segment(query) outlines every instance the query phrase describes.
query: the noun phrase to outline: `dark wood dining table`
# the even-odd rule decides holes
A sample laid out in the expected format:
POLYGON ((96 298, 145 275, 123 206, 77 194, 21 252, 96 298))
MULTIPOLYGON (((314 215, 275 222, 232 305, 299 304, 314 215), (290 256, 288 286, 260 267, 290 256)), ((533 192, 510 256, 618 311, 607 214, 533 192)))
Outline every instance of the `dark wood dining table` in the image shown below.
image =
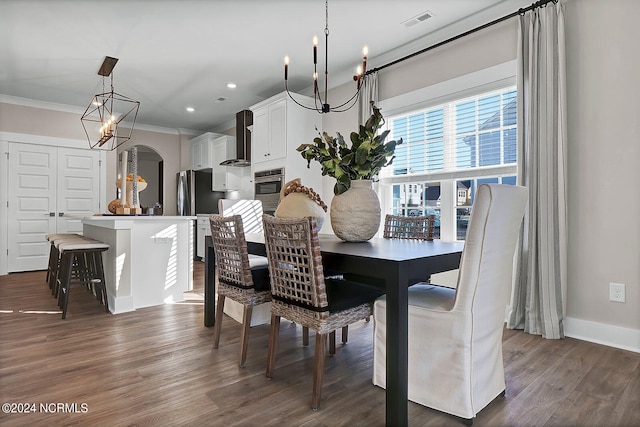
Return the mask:
MULTIPOLYGON (((386 426, 408 426, 408 289, 410 285, 424 280, 432 274, 458 269, 464 244, 460 242, 422 241, 397 239, 374 238, 366 242, 352 243, 344 242, 332 235, 319 235, 324 268, 374 278, 385 288, 387 301, 386 386, 386 426)), ((215 311, 215 256, 209 235, 206 239, 205 270, 205 294, 204 323, 206 327, 214 325, 215 311)), ((246 234, 249 253, 261 255, 266 254, 263 234, 246 234)))

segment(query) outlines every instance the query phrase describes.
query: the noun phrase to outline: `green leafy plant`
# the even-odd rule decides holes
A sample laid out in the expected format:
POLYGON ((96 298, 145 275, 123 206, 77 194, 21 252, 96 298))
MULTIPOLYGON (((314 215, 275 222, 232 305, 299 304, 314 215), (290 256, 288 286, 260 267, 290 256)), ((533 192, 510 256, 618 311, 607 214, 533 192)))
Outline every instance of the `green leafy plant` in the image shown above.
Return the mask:
POLYGON ((334 187, 334 194, 341 194, 350 188, 352 180, 369 179, 374 179, 382 168, 391 164, 394 158, 394 152, 397 145, 402 143, 402 139, 384 143, 390 131, 386 130, 378 134, 379 129, 384 125, 384 119, 379 109, 372 104, 373 113, 364 125, 360 125, 359 132, 351 132, 350 136, 351 146, 349 147, 340 133, 336 133, 336 137, 329 135, 325 132, 319 133, 319 137, 314 138, 313 144, 302 144, 297 149, 307 161, 309 167, 312 160, 319 162, 321 166, 322 174, 332 176, 337 181, 334 187))

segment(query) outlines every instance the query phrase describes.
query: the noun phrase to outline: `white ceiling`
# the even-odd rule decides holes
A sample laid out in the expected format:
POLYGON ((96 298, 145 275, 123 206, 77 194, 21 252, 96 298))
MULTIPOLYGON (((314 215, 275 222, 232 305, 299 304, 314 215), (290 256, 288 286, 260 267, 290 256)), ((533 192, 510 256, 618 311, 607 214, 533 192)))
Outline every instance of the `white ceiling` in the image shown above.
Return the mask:
MULTIPOLYGON (((312 36, 319 35, 319 75, 324 73, 324 50, 325 2, 321 0, 183 0, 179 1, 105 0, 0 0, 0 94, 5 101, 17 97, 77 107, 81 115, 95 93, 102 93, 102 79, 97 72, 105 56, 120 58, 113 71, 115 92, 141 101, 137 123, 167 128, 203 132, 233 122, 236 112, 283 91, 284 55, 290 55, 289 81, 291 90, 304 91, 311 85, 312 63, 312 36), (237 83, 237 89, 227 89, 227 82, 237 83), (195 107, 195 112, 187 113, 186 106, 195 107)), ((361 59, 362 46, 367 45, 369 50, 368 69, 381 65, 530 5, 530 0, 330 0, 329 5, 329 86, 334 87, 349 81, 361 59), (407 28, 403 22, 430 10, 434 17, 407 28)))

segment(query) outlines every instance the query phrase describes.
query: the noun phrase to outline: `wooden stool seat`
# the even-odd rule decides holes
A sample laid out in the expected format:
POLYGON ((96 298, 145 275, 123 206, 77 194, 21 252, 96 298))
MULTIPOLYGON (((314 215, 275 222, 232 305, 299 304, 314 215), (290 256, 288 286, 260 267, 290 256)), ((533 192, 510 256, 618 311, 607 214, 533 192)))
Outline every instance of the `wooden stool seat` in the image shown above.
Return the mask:
POLYGON ((98 300, 105 305, 105 311, 109 312, 108 302, 102 257, 102 252, 109 250, 109 245, 93 239, 83 238, 84 239, 66 240, 60 241, 55 245, 60 255, 60 262, 56 282, 58 290, 58 303, 62 311, 62 319, 66 319, 71 283, 80 283, 84 284, 95 293, 98 300), (74 263, 77 272, 77 276, 73 277, 74 263))
POLYGON ((59 255, 55 246, 55 241, 62 239, 76 239, 84 237, 76 233, 61 233, 55 234, 47 234, 45 237, 47 241, 51 243, 50 253, 49 257, 48 264, 45 281, 46 281, 51 289, 53 289, 53 284, 55 279, 52 280, 52 274, 57 268, 59 260, 59 255))
MULTIPOLYGON (((50 234, 45 237, 51 242, 50 252, 46 279, 53 296, 57 298, 58 296, 58 287, 57 282, 60 263, 60 257, 59 246, 64 243, 68 243, 88 241, 92 241, 94 240, 78 234, 70 233, 66 233, 64 234, 50 234)), ((73 269, 72 274, 77 275, 77 270, 73 269)))

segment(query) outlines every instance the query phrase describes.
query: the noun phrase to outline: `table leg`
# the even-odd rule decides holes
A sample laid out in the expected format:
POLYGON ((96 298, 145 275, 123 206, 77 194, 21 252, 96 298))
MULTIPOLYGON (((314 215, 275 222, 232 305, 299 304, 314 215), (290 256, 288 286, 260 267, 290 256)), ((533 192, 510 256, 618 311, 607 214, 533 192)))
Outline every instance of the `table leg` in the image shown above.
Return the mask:
POLYGON ((386 297, 387 301, 386 314, 387 325, 386 344, 386 426, 408 426, 408 420, 408 295, 408 275, 406 269, 400 268, 395 276, 388 274, 386 278, 386 297))
POLYGON ((212 241, 211 236, 205 236, 205 266, 204 289, 204 326, 207 327, 215 326, 215 254, 212 241))

